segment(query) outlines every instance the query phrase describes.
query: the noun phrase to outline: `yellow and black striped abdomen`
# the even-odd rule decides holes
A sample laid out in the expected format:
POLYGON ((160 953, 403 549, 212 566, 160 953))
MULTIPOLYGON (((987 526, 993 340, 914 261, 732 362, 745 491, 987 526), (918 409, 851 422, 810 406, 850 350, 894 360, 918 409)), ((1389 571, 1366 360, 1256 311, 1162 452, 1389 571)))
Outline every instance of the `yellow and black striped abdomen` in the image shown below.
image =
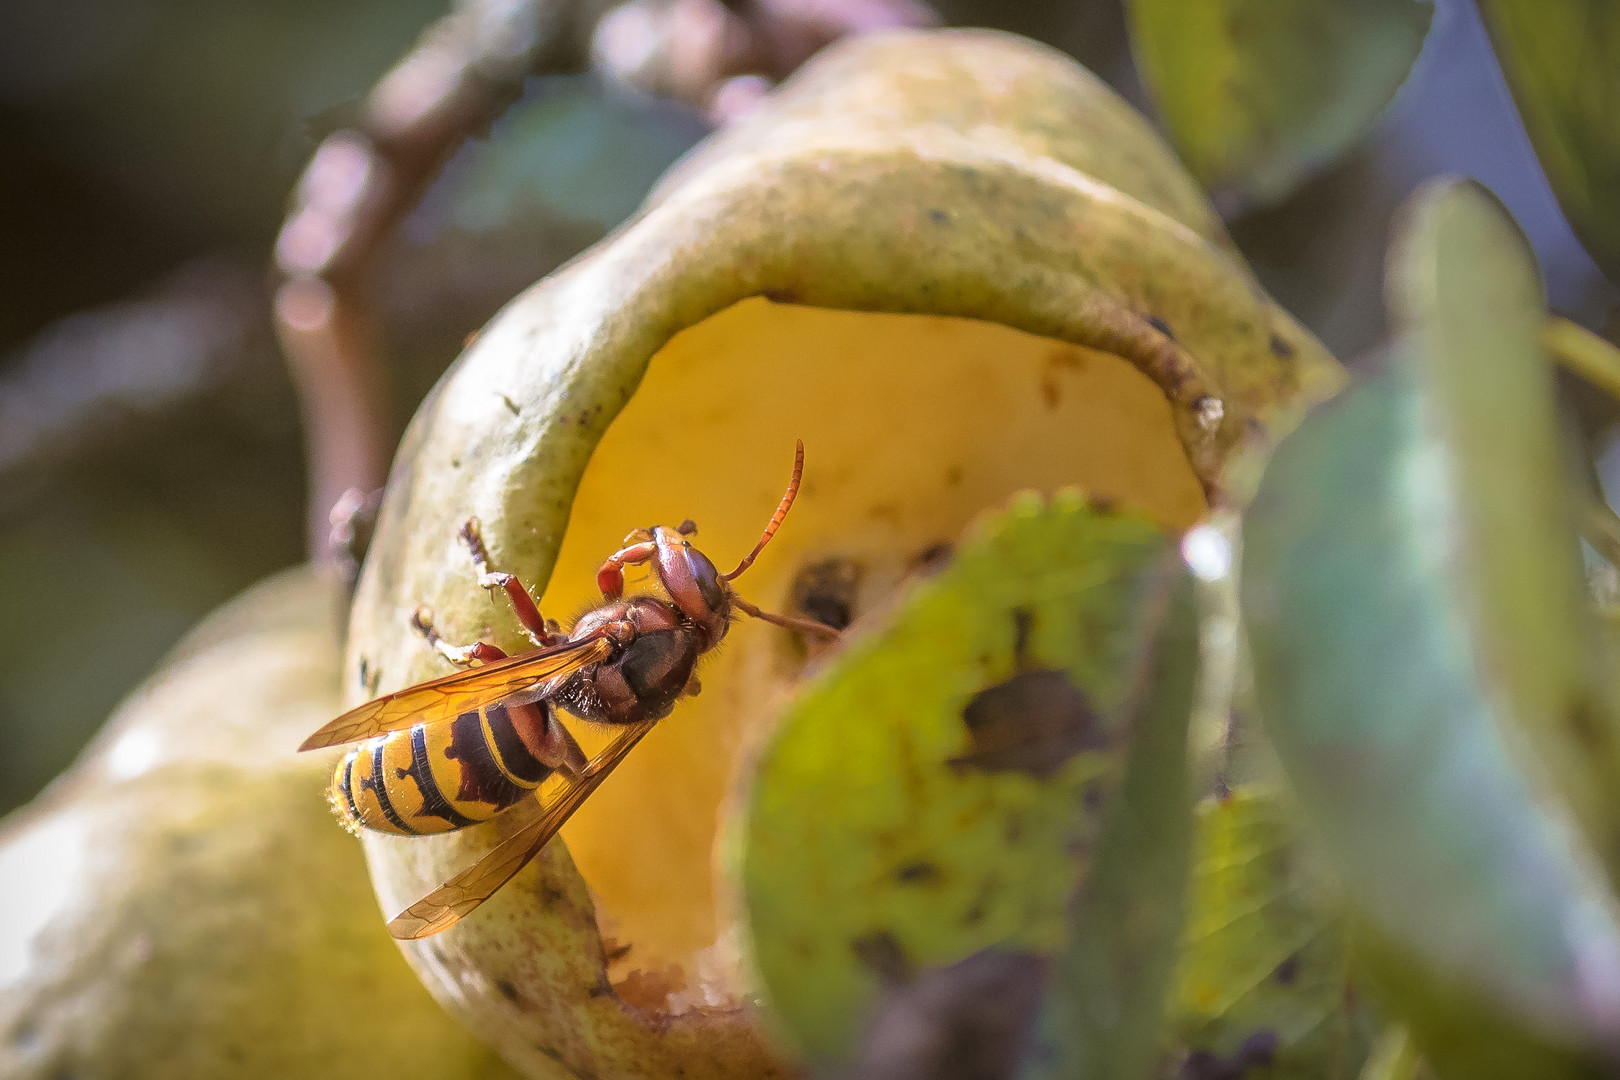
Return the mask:
POLYGON ((328 798, 337 816, 351 832, 363 827, 390 833, 415 835, 445 832, 486 820, 533 792, 552 770, 532 756, 514 727, 514 712, 519 722, 556 723, 544 702, 510 707, 496 704, 464 713, 449 723, 423 724, 360 742, 337 764, 328 798))

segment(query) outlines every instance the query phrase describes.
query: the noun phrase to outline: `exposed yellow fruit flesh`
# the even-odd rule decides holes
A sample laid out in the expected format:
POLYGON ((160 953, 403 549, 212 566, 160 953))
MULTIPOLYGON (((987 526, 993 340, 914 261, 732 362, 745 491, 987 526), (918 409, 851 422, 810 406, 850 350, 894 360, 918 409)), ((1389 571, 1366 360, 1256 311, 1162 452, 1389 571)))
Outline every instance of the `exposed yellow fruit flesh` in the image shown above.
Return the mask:
MULTIPOLYGON (((836 555, 862 562, 857 613, 890 595, 916 556, 1019 488, 1076 485, 1178 527, 1198 516, 1204 497, 1241 504, 1262 451, 1341 380, 1332 358, 1256 287, 1198 192, 1144 121, 1096 79, 1054 52, 1002 34, 945 31, 881 36, 828 49, 750 119, 713 139, 672 172, 634 222, 509 305, 449 374, 406 433, 351 615, 346 704, 445 673, 408 621, 425 604, 448 639, 525 647, 506 603, 477 589, 456 530, 477 515, 495 561, 547 589, 546 610, 564 623, 595 598, 595 568, 631 527, 696 518, 701 546, 726 568, 752 545, 783 487, 795 436, 808 442, 804 501, 739 591, 766 607, 779 606, 806 563, 836 555)), ((764 1077, 792 1072, 743 990, 735 940, 705 953, 730 922, 711 873, 717 817, 749 737, 765 727, 806 660, 794 636, 744 620, 703 674, 703 695, 681 705, 598 793, 563 836, 468 920, 405 951, 439 1001, 528 1075, 764 1077)), ((502 834, 498 823, 429 838, 365 837, 374 884, 385 911, 399 911, 487 852, 502 834)))
MULTIPOLYGON (((1070 484, 1180 529, 1204 511, 1203 492, 1177 440, 1165 395, 1135 367, 1114 356, 982 322, 954 318, 841 312, 752 299, 679 333, 654 358, 640 387, 601 440, 583 477, 542 611, 568 616, 597 601, 594 570, 631 527, 698 521, 697 543, 725 572, 752 547, 784 488, 796 436, 806 441, 805 481, 790 518, 765 555, 736 583, 740 593, 769 610, 789 609, 794 577, 806 565, 834 556, 852 560, 863 571, 857 613, 881 602, 931 545, 954 541, 971 517, 1021 489, 1052 490, 1070 484)), ((773 698, 789 690, 802 665, 789 633, 743 618, 702 672, 703 694, 682 702, 563 830, 570 852, 596 897, 603 930, 632 951, 610 973, 678 971, 686 989, 671 1004, 731 997, 731 965, 697 958, 723 934, 710 867, 720 810, 742 753, 770 718, 773 698)))

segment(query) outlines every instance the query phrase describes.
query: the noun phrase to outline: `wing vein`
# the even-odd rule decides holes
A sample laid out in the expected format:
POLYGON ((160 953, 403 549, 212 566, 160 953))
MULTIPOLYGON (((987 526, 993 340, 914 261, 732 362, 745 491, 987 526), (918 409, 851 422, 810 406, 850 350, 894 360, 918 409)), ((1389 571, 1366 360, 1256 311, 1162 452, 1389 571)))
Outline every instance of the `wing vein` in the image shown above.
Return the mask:
POLYGON ((588 767, 583 775, 570 779, 539 807, 538 815, 474 863, 395 916, 387 926, 396 939, 411 940, 433 935, 460 921, 502 887, 542 850, 584 801, 598 787, 654 725, 655 721, 645 721, 627 727, 588 767))
POLYGON ((614 647, 604 635, 594 634, 573 641, 444 676, 378 698, 341 715, 307 738, 299 749, 304 752, 357 741, 420 724, 445 721, 478 706, 496 704, 516 694, 537 691, 530 700, 551 695, 575 672, 611 657, 614 647))

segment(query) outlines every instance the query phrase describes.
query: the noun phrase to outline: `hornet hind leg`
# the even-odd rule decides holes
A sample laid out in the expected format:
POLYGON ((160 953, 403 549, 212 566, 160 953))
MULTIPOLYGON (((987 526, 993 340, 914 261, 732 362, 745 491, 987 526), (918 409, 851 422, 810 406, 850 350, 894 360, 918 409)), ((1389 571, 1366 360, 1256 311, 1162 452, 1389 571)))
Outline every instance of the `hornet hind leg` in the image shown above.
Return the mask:
POLYGON ((454 665, 463 668, 470 667, 474 662, 487 663, 508 658, 507 654, 495 645, 480 640, 466 646, 453 646, 444 641, 433 624, 431 612, 423 607, 418 607, 411 616, 411 626, 423 636, 429 646, 454 665))
POLYGON ((470 517, 458 534, 469 550, 478 578, 478 584, 489 591, 504 590, 527 636, 538 646, 558 644, 567 639, 555 622, 544 619, 531 595, 516 575, 496 570, 492 566, 478 520, 470 517))

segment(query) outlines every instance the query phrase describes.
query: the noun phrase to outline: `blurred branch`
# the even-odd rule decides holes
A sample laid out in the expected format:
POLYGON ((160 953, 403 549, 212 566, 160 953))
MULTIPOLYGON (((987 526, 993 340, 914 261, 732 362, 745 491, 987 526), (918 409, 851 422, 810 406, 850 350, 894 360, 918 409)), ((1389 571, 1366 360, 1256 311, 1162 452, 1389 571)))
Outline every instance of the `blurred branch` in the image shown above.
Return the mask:
POLYGON ((1620 402, 1620 349, 1603 338, 1566 319, 1556 316, 1549 319, 1542 330, 1542 344, 1554 361, 1595 388, 1620 402))
MULTIPOLYGON (((387 371, 380 354, 370 282, 387 240, 460 145, 485 130, 519 96, 524 81, 533 74, 582 71, 588 62, 590 35, 610 0, 466 0, 426 31, 417 45, 368 95, 357 126, 333 133, 320 145, 301 179, 276 246, 276 264, 284 278, 275 298, 276 326, 303 405, 310 480, 309 546, 315 559, 347 561, 331 544, 329 514, 347 492, 370 492, 383 484, 395 434, 391 429, 387 371)), ((345 505, 363 508, 365 499, 350 495, 345 505)), ((337 529, 355 531, 354 521, 344 521, 337 529)))
POLYGON ((934 25, 940 21, 933 7, 921 0, 632 0, 607 15, 595 38, 595 64, 611 75, 646 92, 682 100, 706 110, 715 123, 725 123, 749 111, 775 82, 787 77, 820 49, 843 37, 896 28, 934 25))
POLYGON ((1620 518, 1608 504, 1593 497, 1585 506, 1581 532, 1582 537, 1613 567, 1620 570, 1620 518))
POLYGON ((364 497, 383 483, 395 434, 391 429, 387 368, 380 354, 372 281, 389 238, 459 147, 491 125, 519 96, 528 76, 583 71, 593 60, 656 93, 702 101, 723 117, 747 111, 769 87, 824 45, 845 35, 936 21, 931 7, 915 0, 636 0, 603 19, 616 0, 466 0, 427 30, 415 48, 371 90, 357 125, 334 133, 321 144, 302 176, 276 246, 276 263, 283 277, 274 303, 278 332, 302 400, 310 475, 309 546, 314 558, 337 563, 350 578, 375 500, 364 497))

